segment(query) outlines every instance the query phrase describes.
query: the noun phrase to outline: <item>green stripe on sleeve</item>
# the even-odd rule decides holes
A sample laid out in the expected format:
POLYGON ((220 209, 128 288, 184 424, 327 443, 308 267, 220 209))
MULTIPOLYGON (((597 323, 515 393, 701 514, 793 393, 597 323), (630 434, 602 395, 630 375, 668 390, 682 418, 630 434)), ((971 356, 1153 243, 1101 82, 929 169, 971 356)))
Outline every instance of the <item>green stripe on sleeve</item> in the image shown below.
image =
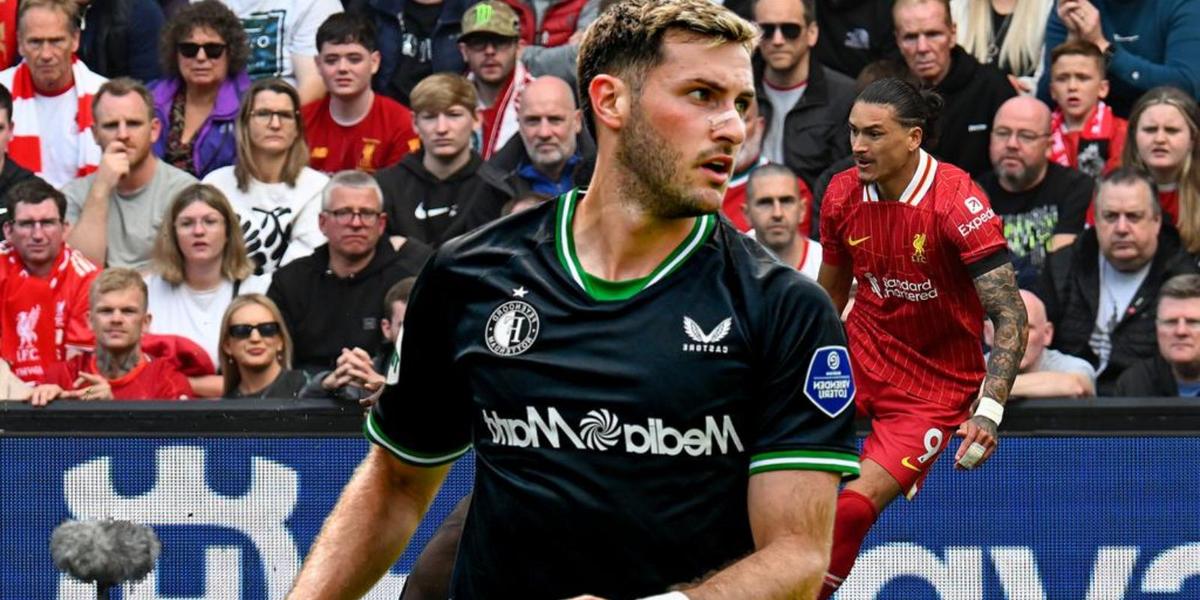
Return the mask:
POLYGON ((368 440, 386 449, 402 461, 415 466, 426 467, 438 466, 452 462, 470 450, 472 445, 468 444, 460 449, 447 453, 432 454, 413 451, 404 448, 390 439, 375 420, 374 412, 370 412, 364 423, 364 434, 368 440))
POLYGON ((860 473, 860 464, 857 455, 848 453, 825 451, 815 451, 795 450, 761 453, 752 456, 749 469, 751 475, 764 472, 784 470, 814 470, 834 472, 857 478, 860 473))

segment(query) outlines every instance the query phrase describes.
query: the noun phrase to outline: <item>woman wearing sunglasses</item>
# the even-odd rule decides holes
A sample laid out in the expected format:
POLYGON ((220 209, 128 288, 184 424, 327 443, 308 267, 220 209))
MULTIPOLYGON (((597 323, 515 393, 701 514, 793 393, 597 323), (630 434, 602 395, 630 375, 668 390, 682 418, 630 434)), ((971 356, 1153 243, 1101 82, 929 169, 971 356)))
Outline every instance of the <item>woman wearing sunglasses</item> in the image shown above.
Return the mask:
POLYGON ((273 301, 264 295, 255 293, 237 297, 230 304, 223 317, 220 330, 219 359, 223 374, 224 398, 296 398, 306 385, 308 377, 301 371, 291 369, 292 341, 279 310, 273 301))
MULTIPOLYGON (((182 190, 172 202, 160 227, 153 252, 153 272, 146 277, 148 292, 148 311, 154 316, 153 333, 181 335, 203 347, 215 365, 221 366, 218 355, 220 324, 227 306, 239 294, 265 291, 269 283, 263 278, 251 277, 253 266, 247 256, 236 214, 223 194, 215 187, 204 184, 194 184, 182 190)), ((215 397, 224 393, 220 375, 189 378, 198 396, 215 397)))
POLYGON ((165 26, 160 42, 160 57, 167 77, 151 86, 157 116, 164 127, 154 147, 155 154, 170 164, 200 178, 221 167, 233 164, 236 156, 234 130, 239 101, 251 85, 245 70, 249 54, 247 37, 240 21, 231 10, 217 0, 204 0, 180 9, 165 26))

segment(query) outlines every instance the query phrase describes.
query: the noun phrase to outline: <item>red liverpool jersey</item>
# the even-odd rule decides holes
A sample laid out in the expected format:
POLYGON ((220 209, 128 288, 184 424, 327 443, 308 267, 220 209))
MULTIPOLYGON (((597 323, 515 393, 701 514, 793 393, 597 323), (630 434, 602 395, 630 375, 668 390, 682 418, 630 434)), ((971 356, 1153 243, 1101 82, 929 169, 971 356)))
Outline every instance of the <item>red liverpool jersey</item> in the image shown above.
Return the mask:
POLYGON ((64 245, 49 275, 45 279, 29 274, 17 251, 7 242, 0 245, 0 354, 11 366, 14 374, 27 383, 37 384, 45 381, 46 369, 52 364, 66 359, 66 346, 82 350, 91 348, 95 341, 87 320, 89 287, 99 272, 98 268, 78 251, 64 245))
MULTIPOLYGON (((130 372, 116 379, 107 380, 111 388, 113 400, 123 401, 132 400, 185 400, 193 397, 194 393, 187 378, 169 360, 157 360, 143 353, 138 363, 130 372)), ((75 356, 70 360, 53 364, 47 370, 47 383, 55 384, 66 390, 77 389, 75 384, 81 372, 99 374, 95 354, 88 353, 75 356)))
POLYGON ((948 406, 959 406, 974 400, 985 372, 981 344, 983 310, 966 266, 1006 249, 1001 225, 983 193, 963 170, 920 152, 918 168, 898 201, 882 200, 875 184, 862 185, 854 168, 837 174, 831 181, 822 206, 821 235, 825 263, 836 266, 849 264, 860 285, 847 324, 855 377, 867 393, 889 385, 922 400, 948 406))
POLYGON ((407 154, 419 149, 420 141, 414 130, 412 112, 403 105, 380 94, 376 94, 371 108, 365 117, 356 124, 344 126, 335 122, 330 112, 330 96, 310 103, 302 108, 306 140, 310 149, 310 165, 313 169, 331 174, 343 170, 355 169, 371 173, 397 163, 407 154))

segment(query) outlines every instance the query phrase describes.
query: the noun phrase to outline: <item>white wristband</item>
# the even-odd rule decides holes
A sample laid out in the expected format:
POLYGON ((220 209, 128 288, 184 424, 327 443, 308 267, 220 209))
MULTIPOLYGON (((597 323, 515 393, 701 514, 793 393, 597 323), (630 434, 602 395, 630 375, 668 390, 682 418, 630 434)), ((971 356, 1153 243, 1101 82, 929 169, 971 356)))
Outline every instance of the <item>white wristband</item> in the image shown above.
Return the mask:
POLYGON ((1004 406, 994 399, 984 396, 980 400, 974 416, 982 416, 991 420, 998 426, 1002 421, 1004 410, 1004 406))
POLYGON ((690 600, 684 593, 677 591, 673 591, 648 597, 644 597, 638 600, 690 600))

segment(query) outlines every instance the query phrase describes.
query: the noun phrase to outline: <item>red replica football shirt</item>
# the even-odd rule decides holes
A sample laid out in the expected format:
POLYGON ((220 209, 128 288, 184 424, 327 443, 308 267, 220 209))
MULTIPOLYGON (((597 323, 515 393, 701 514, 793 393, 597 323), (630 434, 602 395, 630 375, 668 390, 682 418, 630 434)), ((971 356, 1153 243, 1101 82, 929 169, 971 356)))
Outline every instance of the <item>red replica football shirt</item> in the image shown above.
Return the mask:
POLYGON ((45 279, 29 274, 17 251, 7 242, 0 246, 0 354, 10 365, 15 375, 27 383, 36 384, 45 382, 46 369, 53 363, 65 360, 67 345, 82 350, 90 349, 95 341, 87 320, 89 287, 100 270, 78 251, 64 245, 49 275, 45 279))
MULTIPOLYGON (((183 400, 195 396, 186 377, 178 371, 171 361, 152 358, 143 354, 138 364, 127 374, 117 379, 109 380, 114 400, 183 400)), ((48 368, 46 383, 56 384, 66 390, 76 389, 75 383, 81 371, 94 374, 98 373, 94 354, 88 353, 75 356, 70 361, 55 363, 48 368)))
POLYGON ((883 200, 875 184, 862 185, 854 168, 837 174, 830 184, 822 206, 821 235, 824 262, 833 266, 849 265, 860 284, 847 325, 855 377, 866 392, 889 388, 902 390, 922 400, 948 406, 968 405, 977 394, 985 372, 981 346, 983 310, 966 266, 1007 248, 1001 225, 983 193, 962 169, 936 160, 921 150, 919 164, 913 179, 898 200, 883 200))
POLYGON ((334 121, 330 112, 330 96, 308 104, 302 108, 306 138, 310 151, 310 167, 326 173, 334 173, 341 170, 356 169, 371 173, 399 162, 407 153, 419 150, 420 142, 413 127, 412 113, 407 107, 383 95, 376 94, 371 109, 362 120, 352 126, 343 126, 334 121))

